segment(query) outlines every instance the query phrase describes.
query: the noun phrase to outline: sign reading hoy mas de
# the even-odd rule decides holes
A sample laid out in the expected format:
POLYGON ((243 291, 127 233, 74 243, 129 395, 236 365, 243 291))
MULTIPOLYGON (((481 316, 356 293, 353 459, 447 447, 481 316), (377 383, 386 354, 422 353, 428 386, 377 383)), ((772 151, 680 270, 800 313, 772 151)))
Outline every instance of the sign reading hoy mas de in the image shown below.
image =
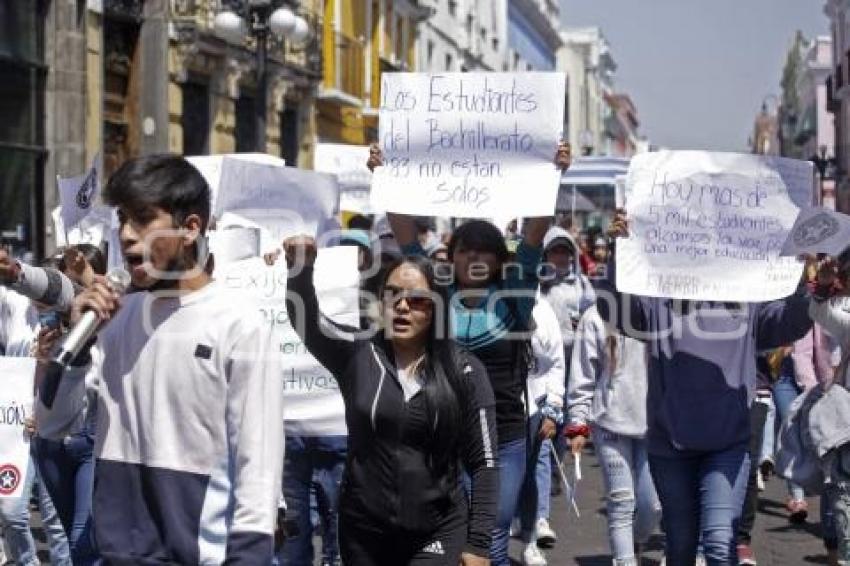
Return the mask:
POLYGON ((630 238, 617 241, 617 289, 623 292, 639 295, 680 299, 755 302, 779 299, 794 293, 802 274, 802 266, 795 258, 779 256, 800 209, 810 203, 813 189, 813 170, 810 162, 777 157, 695 151, 663 151, 638 155, 631 162, 626 185, 626 206, 630 221, 630 238))
POLYGON ((384 155, 384 166, 375 170, 372 188, 372 206, 376 210, 431 216, 491 218, 510 210, 516 216, 552 215, 561 173, 552 162, 563 127, 565 77, 563 73, 385 73, 382 78, 379 136, 384 155))

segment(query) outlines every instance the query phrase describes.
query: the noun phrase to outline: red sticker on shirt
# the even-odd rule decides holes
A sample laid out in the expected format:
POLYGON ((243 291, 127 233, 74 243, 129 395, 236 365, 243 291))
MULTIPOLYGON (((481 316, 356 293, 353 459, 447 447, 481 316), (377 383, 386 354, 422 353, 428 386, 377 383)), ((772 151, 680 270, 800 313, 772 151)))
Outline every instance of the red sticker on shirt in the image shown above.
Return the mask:
POLYGON ((21 480, 21 474, 17 467, 11 464, 0 465, 0 495, 9 495, 15 492, 21 480))

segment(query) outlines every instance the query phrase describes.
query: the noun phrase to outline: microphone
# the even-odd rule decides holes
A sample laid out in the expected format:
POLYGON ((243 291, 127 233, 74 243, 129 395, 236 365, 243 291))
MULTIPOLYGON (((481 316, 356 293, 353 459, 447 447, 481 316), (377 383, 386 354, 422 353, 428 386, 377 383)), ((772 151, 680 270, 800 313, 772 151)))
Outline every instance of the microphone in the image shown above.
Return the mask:
MULTIPOLYGON (((67 368, 96 333, 101 322, 94 311, 85 311, 80 319, 72 328, 58 350, 52 361, 54 365, 59 365, 63 370, 67 368)), ((106 276, 107 285, 112 290, 123 296, 130 284, 130 274, 122 268, 113 268, 106 276)))

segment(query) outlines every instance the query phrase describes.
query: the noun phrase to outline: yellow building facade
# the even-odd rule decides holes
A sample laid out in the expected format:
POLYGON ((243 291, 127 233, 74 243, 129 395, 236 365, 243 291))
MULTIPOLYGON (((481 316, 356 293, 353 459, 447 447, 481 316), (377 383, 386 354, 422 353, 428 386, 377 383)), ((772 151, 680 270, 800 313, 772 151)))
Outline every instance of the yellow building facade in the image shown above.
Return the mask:
POLYGON ((377 140, 377 114, 379 105, 381 73, 391 71, 415 71, 416 26, 429 14, 419 3, 409 0, 325 0, 323 7, 322 42, 323 76, 316 103, 318 137, 320 142, 363 145, 377 140))

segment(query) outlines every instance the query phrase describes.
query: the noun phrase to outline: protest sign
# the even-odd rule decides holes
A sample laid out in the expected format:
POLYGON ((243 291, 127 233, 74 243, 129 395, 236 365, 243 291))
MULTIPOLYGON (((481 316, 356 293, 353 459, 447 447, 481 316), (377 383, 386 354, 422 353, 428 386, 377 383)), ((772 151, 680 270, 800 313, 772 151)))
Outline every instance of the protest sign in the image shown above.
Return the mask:
POLYGON ((773 300, 793 294, 799 282, 803 267, 794 258, 780 257, 780 251, 801 207, 810 202, 813 186, 812 163, 778 157, 694 151, 663 151, 638 155, 631 160, 626 187, 626 206, 630 221, 630 238, 617 241, 617 287, 619 291, 638 295, 684 299, 751 302, 773 300))
POLYGON ((327 173, 336 175, 339 184, 340 196, 339 210, 371 215, 375 212, 372 208, 370 202, 370 189, 372 174, 366 165, 369 155, 369 146, 363 146, 340 144, 318 143, 315 148, 314 161, 314 169, 319 172, 327 173))
POLYGON ((34 378, 37 361, 33 358, 9 357, 0 357, 0 373, 3 377, 3 386, 0 390, 0 498, 24 497, 22 490, 28 470, 30 458, 30 445, 29 436, 24 427, 25 420, 33 414, 34 388, 34 378))
POLYGON ((262 247, 264 251, 277 247, 284 238, 305 233, 315 237, 321 235, 328 225, 328 219, 334 217, 338 212, 339 195, 337 183, 333 176, 289 167, 280 167, 228 158, 224 158, 221 169, 220 189, 214 210, 219 226, 235 224, 262 228, 263 235, 262 247))
POLYGON ((384 166, 375 170, 372 187, 372 206, 377 210, 420 215, 486 218, 501 216, 509 209, 514 216, 547 216, 553 214, 561 172, 553 163, 563 124, 565 76, 561 73, 455 73, 435 74, 413 73, 383 73, 382 78, 379 136, 384 155, 384 166))
POLYGON ((782 249, 782 256, 796 256, 804 254, 817 254, 822 253, 837 257, 850 246, 850 216, 822 207, 813 207, 801 211, 782 249))
MULTIPOLYGON (((271 268, 258 258, 234 262, 221 269, 217 266, 215 276, 226 288, 239 291, 245 298, 245 308, 258 308, 271 328, 283 359, 282 389, 285 400, 285 417, 287 434, 314 436, 343 435, 347 434, 344 418, 344 407, 336 379, 311 356, 290 323, 286 309, 287 270, 282 258, 271 268)), ((356 328, 359 323, 357 249, 351 246, 320 249, 314 270, 314 281, 322 313, 336 323, 356 328)))
POLYGON ((83 175, 69 178, 62 178, 57 176, 57 182, 61 212, 60 213, 64 232, 68 232, 78 227, 82 220, 88 216, 95 206, 99 197, 101 182, 101 163, 99 155, 94 158, 90 167, 83 175))
POLYGON ((196 167, 208 183, 211 193, 211 205, 213 211, 216 204, 218 194, 220 191, 222 164, 225 158, 241 160, 253 163, 258 163, 280 167, 285 167, 285 160, 273 156, 261 153, 233 153, 231 154, 203 155, 204 156, 187 156, 186 158, 192 165, 196 167))

